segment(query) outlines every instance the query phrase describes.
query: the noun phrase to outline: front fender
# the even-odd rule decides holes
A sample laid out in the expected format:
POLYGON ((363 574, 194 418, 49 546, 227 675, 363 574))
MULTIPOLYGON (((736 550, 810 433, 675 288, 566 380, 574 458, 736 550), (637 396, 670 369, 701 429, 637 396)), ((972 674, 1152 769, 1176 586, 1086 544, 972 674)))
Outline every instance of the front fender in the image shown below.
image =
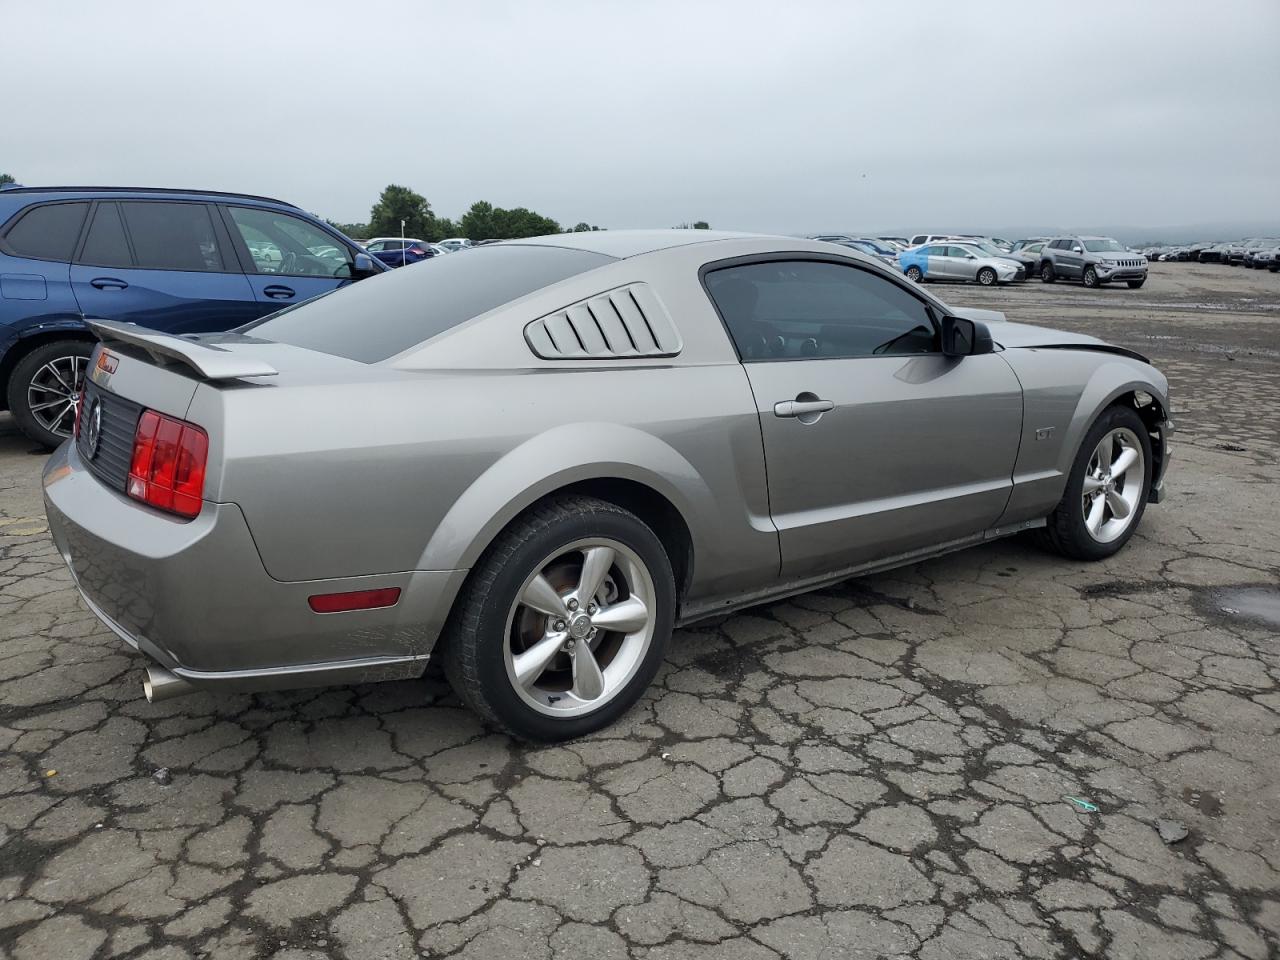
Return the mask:
POLYGON ((1118 398, 1136 392, 1144 392, 1151 395, 1162 413, 1161 420, 1167 419, 1169 415, 1167 378, 1152 366, 1136 361, 1119 359, 1101 364, 1093 373, 1081 394, 1063 440, 1057 468, 1065 477, 1069 472, 1085 435, 1101 413, 1118 398))
POLYGON ((447 512, 427 544, 417 568, 422 570, 469 569, 503 528, 521 512, 546 495, 571 484, 594 479, 625 479, 646 485, 665 497, 682 515, 696 545, 704 537, 698 526, 699 518, 715 517, 718 511, 710 489, 693 465, 674 448, 651 434, 630 426, 600 422, 559 426, 532 437, 496 461, 468 487, 447 512))

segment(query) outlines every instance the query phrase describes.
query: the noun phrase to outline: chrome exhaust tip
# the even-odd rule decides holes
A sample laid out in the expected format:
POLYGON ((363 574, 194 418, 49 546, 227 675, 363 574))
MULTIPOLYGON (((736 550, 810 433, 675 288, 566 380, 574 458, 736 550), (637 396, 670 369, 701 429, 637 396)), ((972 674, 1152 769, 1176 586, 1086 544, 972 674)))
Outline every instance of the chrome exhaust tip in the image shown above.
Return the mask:
POLYGON ((144 694, 148 702, 154 703, 192 693, 196 690, 188 681, 159 666, 148 666, 146 670, 146 674, 143 683, 144 694))

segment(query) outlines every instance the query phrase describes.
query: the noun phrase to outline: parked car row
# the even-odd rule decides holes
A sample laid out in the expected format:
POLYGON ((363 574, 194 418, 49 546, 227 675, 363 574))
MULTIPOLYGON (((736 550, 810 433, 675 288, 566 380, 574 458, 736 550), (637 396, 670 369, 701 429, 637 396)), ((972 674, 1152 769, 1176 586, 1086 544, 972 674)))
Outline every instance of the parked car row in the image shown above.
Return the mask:
POLYGON ((1272 273, 1280 269, 1280 237, 1254 238, 1222 242, 1204 242, 1170 247, 1153 247, 1145 251, 1150 259, 1166 262, 1220 263, 1230 265, 1241 265, 1251 269, 1269 269, 1272 273))
POLYGON ((810 238, 839 244, 870 253, 895 266, 914 282, 937 281, 972 282, 982 285, 1013 283, 1038 278, 1047 283, 1073 279, 1090 288, 1123 281, 1131 288, 1139 288, 1145 283, 1148 259, 1110 237, 1076 236, 1030 238, 1012 243, 1000 238, 965 235, 918 234, 911 239, 919 242, 891 254, 888 248, 874 246, 885 241, 827 233, 810 238))
POLYGON ((418 262, 432 257, 460 251, 474 246, 469 239, 455 238, 433 243, 414 238, 388 237, 377 237, 363 242, 364 249, 389 267, 398 267, 418 262))

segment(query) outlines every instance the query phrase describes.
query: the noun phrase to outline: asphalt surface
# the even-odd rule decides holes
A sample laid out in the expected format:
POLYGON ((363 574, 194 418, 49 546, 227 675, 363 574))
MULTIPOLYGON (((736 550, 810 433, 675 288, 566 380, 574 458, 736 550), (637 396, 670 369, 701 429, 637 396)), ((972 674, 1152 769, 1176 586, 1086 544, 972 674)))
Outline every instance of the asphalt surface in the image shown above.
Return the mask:
POLYGON ((839 586, 677 633, 656 687, 623 723, 568 747, 529 748, 487 731, 434 680, 250 697, 195 696, 152 706, 140 698, 141 661, 95 621, 78 599, 48 537, 37 486, 42 459, 0 418, 0 958, 408 958, 850 958, 1265 958, 1280 946, 1280 506, 1280 275, 1180 264, 1158 265, 1142 291, 1041 286, 939 289, 953 303, 1003 308, 1011 318, 1090 331, 1151 354, 1170 376, 1179 429, 1166 503, 1149 509, 1137 537, 1118 557, 1095 566, 1063 561, 1015 539, 839 586))

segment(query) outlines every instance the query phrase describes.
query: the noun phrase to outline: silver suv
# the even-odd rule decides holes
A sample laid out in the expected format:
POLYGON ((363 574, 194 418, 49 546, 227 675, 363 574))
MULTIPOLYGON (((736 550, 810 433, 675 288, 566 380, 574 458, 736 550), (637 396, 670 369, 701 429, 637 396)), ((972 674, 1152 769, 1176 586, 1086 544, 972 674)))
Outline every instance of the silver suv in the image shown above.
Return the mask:
POLYGON ((1137 289, 1143 285, 1147 276, 1148 262, 1145 257, 1132 251, 1113 238, 1090 236, 1065 236, 1055 238, 1044 246, 1041 252, 1040 271, 1041 280, 1048 284, 1060 280, 1079 280, 1087 287, 1093 288, 1115 281, 1125 281, 1130 288, 1137 289))

